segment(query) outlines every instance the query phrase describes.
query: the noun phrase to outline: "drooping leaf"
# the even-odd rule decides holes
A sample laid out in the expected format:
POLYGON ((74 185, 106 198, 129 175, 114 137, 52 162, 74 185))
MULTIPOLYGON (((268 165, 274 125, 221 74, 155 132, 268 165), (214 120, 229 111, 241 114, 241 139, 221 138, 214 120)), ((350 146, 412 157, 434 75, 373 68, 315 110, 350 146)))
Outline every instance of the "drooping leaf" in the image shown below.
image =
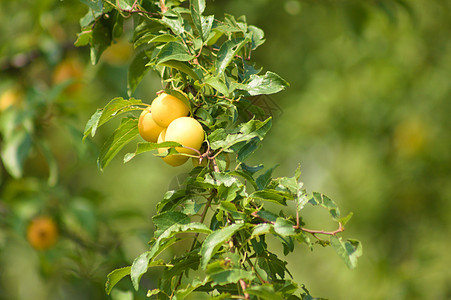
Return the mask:
POLYGON ((124 277, 128 275, 130 275, 131 267, 132 266, 128 266, 123 268, 117 269, 113 271, 107 275, 107 279, 105 287, 105 290, 108 295, 110 295, 111 291, 116 284, 124 277))
POLYGON ((124 118, 119 127, 115 131, 111 137, 106 141, 101 150, 99 155, 98 162, 98 166, 101 171, 105 168, 119 151, 125 146, 139 135, 138 126, 138 119, 134 118, 124 118))
POLYGON ((337 253, 344 261, 348 268, 352 269, 356 267, 358 259, 363 253, 363 249, 362 245, 359 241, 355 240, 348 240, 344 242, 341 237, 339 237, 332 235, 330 239, 331 246, 335 249, 337 253))
POLYGON ((242 228, 245 224, 232 224, 232 225, 225 227, 214 232, 207 236, 203 243, 200 251, 201 257, 201 266, 204 270, 206 268, 208 263, 213 256, 226 241, 230 239, 233 234, 242 228))

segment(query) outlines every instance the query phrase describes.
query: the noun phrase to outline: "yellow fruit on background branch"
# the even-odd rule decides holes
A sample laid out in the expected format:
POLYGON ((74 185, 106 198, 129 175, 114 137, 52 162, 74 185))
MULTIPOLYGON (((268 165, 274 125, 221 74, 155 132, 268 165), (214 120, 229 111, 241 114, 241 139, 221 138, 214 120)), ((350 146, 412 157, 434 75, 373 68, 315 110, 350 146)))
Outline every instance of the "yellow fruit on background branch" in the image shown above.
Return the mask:
POLYGON ((157 125, 153 119, 150 107, 147 107, 141 114, 139 118, 138 125, 139 132, 142 138, 146 141, 156 143, 160 134, 164 129, 164 128, 157 125))
POLYGON ((22 100, 23 95, 22 94, 18 89, 14 88, 10 88, 0 95, 0 112, 5 110, 11 106, 18 106, 22 100))
POLYGON ((58 231, 56 223, 49 217, 45 216, 40 216, 33 219, 30 223, 27 229, 27 239, 31 246, 37 250, 46 250, 52 247, 56 243, 58 236, 58 231))
POLYGON ((152 117, 157 125, 161 127, 168 127, 171 122, 178 118, 186 116, 189 114, 189 109, 187 105, 181 100, 174 96, 170 95, 166 93, 161 93, 158 97, 154 99, 151 105, 152 117))
MULTIPOLYGON (((192 155, 198 155, 199 153, 195 151, 200 149, 204 139, 204 131, 201 124, 193 118, 189 117, 182 117, 176 119, 169 124, 168 128, 162 131, 158 139, 158 142, 170 141, 179 143, 185 147, 176 147, 176 150, 180 153, 184 153, 192 155)), ((181 155, 172 155, 162 158, 165 162, 172 166, 179 166, 185 163, 189 157, 181 155)), ((158 153, 162 153, 168 149, 160 148, 158 153)))

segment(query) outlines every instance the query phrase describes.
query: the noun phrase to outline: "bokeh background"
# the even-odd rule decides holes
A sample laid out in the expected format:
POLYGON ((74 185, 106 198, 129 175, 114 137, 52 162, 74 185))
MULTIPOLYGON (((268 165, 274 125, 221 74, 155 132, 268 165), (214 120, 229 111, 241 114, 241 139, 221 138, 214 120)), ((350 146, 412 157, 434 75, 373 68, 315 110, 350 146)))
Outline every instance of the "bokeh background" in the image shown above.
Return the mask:
MULTIPOLYGON (((248 22, 264 29, 267 41, 254 55, 257 64, 277 73, 291 83, 291 88, 266 100, 275 105, 273 128, 262 147, 250 161, 270 167, 279 164, 276 175, 289 176, 301 163, 303 170, 302 178, 308 191, 320 191, 336 201, 344 213, 355 212, 343 236, 361 239, 365 252, 356 270, 348 270, 331 248, 316 248, 313 252, 300 245, 287 258, 295 280, 304 283, 314 296, 332 299, 451 299, 451 74, 451 1, 330 0, 217 0, 207 2, 207 11, 220 17, 225 12, 238 16, 246 14, 248 22)), ((112 131, 107 126, 93 139, 81 140, 85 123, 94 111, 116 96, 126 96, 127 66, 133 54, 127 33, 103 55, 98 66, 89 64, 89 48, 73 48, 80 19, 88 11, 82 1, 68 0, 60 1, 0 0, 0 96, 1 167, 0 188, 0 299, 110 299, 103 290, 107 273, 118 267, 130 265, 134 258, 145 250, 153 230, 151 218, 162 195, 190 166, 172 168, 150 155, 143 155, 124 165, 118 156, 102 174, 96 167, 97 149, 112 131), (58 242, 47 251, 35 251, 25 239, 29 221, 40 215, 50 216, 59 226, 58 242)), ((134 95, 149 103, 162 86, 155 74, 149 73, 134 95)), ((145 288, 138 293, 127 293, 132 287, 125 278, 112 293, 112 299, 145 299, 145 288)), ((307 209, 303 215, 310 227, 327 228, 327 215, 307 209)), ((155 273, 143 277, 144 287, 155 283, 155 273)))

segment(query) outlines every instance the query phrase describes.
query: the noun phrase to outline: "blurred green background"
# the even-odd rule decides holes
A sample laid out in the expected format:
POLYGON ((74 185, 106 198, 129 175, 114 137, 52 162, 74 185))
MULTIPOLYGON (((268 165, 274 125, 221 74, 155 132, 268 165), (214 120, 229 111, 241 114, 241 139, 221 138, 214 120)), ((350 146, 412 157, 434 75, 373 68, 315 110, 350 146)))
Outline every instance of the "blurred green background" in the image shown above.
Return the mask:
MULTIPOLYGON (((300 162, 303 169, 302 179, 308 191, 320 191, 335 200, 343 212, 355 212, 343 235, 363 241, 364 253, 356 270, 348 270, 332 249, 318 247, 312 252, 300 245, 287 259, 294 278, 305 285, 314 296, 335 299, 451 299, 451 96, 451 1, 335 0, 298 1, 294 0, 207 0, 207 11, 220 17, 225 11, 236 16, 246 15, 249 23, 261 27, 266 33, 267 42, 254 55, 257 64, 278 73, 292 84, 289 89, 266 100, 277 105, 274 126, 263 146, 250 161, 270 167, 279 163, 276 175, 290 176, 300 162)), ((2 160, 0 184, 0 299, 108 299, 103 290, 106 274, 118 267, 129 265, 137 255, 146 250, 153 229, 151 218, 162 195, 190 166, 171 168, 151 155, 143 155, 124 165, 119 157, 101 174, 96 168, 97 149, 112 131, 106 127, 93 140, 81 141, 84 125, 94 111, 116 96, 126 96, 127 65, 133 53, 127 41, 127 34, 105 53, 96 67, 89 64, 89 49, 72 47, 79 28, 78 22, 88 9, 79 1, 12 1, 0 0, 0 95, 15 95, 16 103, 9 106, 7 99, 0 101, 1 152, 2 160), (58 242, 47 251, 35 251, 26 240, 27 225, 37 215, 48 215, 59 225, 58 242), (20 149, 21 157, 14 156, 12 150, 20 149)), ((162 86, 155 74, 149 74, 134 95, 149 103, 162 86)), ((308 208, 303 215, 310 227, 327 229, 327 216, 308 208)), ((113 299, 129 299, 131 286, 125 278, 112 294, 113 299)), ((153 287, 158 273, 143 277, 144 287, 153 287)), ((134 299, 146 299, 144 288, 134 299)))

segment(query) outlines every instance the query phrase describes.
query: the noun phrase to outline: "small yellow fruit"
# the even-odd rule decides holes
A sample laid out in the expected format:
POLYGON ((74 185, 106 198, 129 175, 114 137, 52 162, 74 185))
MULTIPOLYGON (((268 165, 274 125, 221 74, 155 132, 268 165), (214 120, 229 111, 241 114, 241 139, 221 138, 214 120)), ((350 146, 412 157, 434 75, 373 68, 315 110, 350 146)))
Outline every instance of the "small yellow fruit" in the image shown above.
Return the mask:
POLYGON ((2 93, 0 97, 0 112, 5 110, 11 106, 17 106, 20 104, 22 97, 22 93, 18 90, 14 88, 11 88, 2 93))
POLYGON ((141 114, 139 118, 138 125, 139 132, 142 138, 147 141, 153 143, 157 142, 158 138, 160 134, 164 129, 164 128, 157 125, 153 119, 150 107, 147 107, 141 114))
POLYGON ((168 127, 171 122, 176 119, 182 117, 187 116, 189 112, 188 106, 181 100, 171 95, 165 93, 161 93, 158 97, 154 99, 151 105, 152 116, 156 124, 161 127, 168 127))
POLYGON ((44 250, 48 249, 53 246, 56 242, 58 237, 58 231, 56 223, 50 218, 46 216, 40 216, 32 220, 27 229, 27 239, 33 248, 37 250, 44 250))
MULTIPOLYGON (((172 141, 194 149, 199 150, 204 140, 204 131, 201 124, 193 118, 189 117, 182 117, 174 120, 159 136, 159 141, 172 141)), ((163 160, 173 166, 178 166, 184 163, 188 160, 188 156, 178 155, 171 155, 173 156, 164 157, 163 160)), ((195 155, 198 153, 191 149, 180 147, 176 147, 176 150, 181 153, 195 155)), ((164 149, 159 149, 159 153, 163 153, 164 149)))
POLYGON ((64 60, 59 63, 54 70, 52 79, 54 84, 60 84, 69 80, 74 80, 74 82, 69 85, 66 89, 67 92, 72 93, 78 92, 82 87, 81 79, 82 79, 84 71, 83 66, 79 60, 71 57, 64 60))
POLYGON ((116 43, 112 43, 102 54, 102 59, 110 64, 119 66, 127 63, 130 59, 133 53, 133 46, 127 39, 123 38, 117 41, 116 43))
MULTIPOLYGON (((163 161, 170 165, 174 167, 179 166, 183 164, 187 161, 189 157, 188 156, 176 155, 170 155, 172 156, 162 157, 163 161)), ((165 142, 166 130, 168 129, 164 129, 160 134, 158 138, 158 143, 160 143, 165 142)), ((159 148, 158 151, 160 154, 170 148, 159 148)))

